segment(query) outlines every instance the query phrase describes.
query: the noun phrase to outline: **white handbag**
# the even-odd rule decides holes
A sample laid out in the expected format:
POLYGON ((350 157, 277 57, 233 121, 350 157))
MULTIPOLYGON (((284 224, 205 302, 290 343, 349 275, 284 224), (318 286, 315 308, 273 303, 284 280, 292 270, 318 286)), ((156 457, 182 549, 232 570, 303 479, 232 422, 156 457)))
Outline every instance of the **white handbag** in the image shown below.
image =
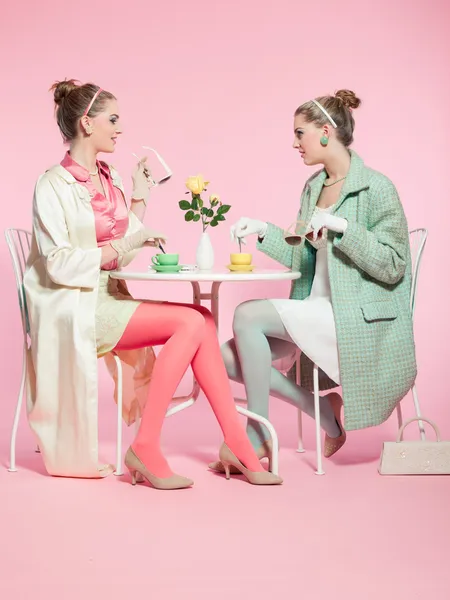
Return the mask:
POLYGON ((450 474, 450 441, 441 441, 439 430, 435 423, 428 419, 422 417, 411 419, 405 422, 398 432, 397 441, 393 442, 384 442, 378 470, 381 475, 443 475, 450 474), (415 421, 422 421, 431 425, 436 433, 436 441, 425 440, 413 441, 403 441, 403 433, 406 426, 415 421))

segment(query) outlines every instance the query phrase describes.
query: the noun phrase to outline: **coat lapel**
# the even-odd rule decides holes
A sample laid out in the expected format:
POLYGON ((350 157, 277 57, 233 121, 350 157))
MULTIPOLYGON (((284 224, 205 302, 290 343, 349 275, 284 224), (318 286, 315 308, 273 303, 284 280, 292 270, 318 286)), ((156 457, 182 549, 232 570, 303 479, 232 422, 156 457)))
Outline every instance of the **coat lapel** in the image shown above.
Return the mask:
POLYGON ((84 201, 90 205, 91 203, 91 196, 87 188, 79 183, 69 171, 60 165, 56 165, 48 170, 56 173, 60 177, 67 183, 73 185, 74 189, 78 195, 79 199, 84 201))
MULTIPOLYGON (((350 150, 351 159, 350 168, 343 186, 341 192, 339 199, 334 208, 334 212, 340 207, 347 197, 369 187, 369 183, 366 169, 362 160, 353 150, 350 150)), ((310 179, 307 185, 307 192, 309 196, 308 209, 305 221, 309 222, 316 206, 322 190, 323 184, 327 177, 326 169, 322 169, 310 179)))
POLYGON ((351 160, 350 168, 341 191, 340 197, 335 206, 333 212, 336 212, 348 196, 353 195, 369 187, 369 183, 366 169, 363 160, 352 150, 350 150, 351 160))
POLYGON ((326 171, 323 169, 320 171, 309 180, 307 187, 306 192, 309 196, 307 213, 305 219, 308 224, 312 217, 315 208, 317 203, 325 180, 327 176, 326 171))

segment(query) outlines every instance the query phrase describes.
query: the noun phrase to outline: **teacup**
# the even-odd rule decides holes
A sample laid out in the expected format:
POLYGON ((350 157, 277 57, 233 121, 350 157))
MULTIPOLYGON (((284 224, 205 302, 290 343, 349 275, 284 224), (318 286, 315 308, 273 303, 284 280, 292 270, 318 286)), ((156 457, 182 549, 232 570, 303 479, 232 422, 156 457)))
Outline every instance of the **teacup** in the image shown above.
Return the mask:
POLYGON ((179 261, 179 254, 160 253, 152 257, 152 261, 154 265, 159 266, 174 266, 178 265, 179 261))
POLYGON ((231 254, 230 255, 230 261, 232 265, 241 266, 251 265, 252 261, 252 254, 250 253, 233 253, 231 254))

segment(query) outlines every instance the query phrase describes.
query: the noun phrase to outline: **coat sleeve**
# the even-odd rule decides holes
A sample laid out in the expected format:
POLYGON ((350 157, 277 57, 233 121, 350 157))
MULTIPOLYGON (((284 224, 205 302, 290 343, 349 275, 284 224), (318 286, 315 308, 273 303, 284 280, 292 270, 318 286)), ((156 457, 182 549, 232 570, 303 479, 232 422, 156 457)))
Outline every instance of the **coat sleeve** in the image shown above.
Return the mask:
POLYGON ((47 273, 51 280, 58 285, 76 288, 95 288, 99 278, 101 259, 101 248, 84 249, 71 245, 64 211, 57 193, 45 173, 39 179, 35 188, 33 207, 33 231, 39 252, 44 259, 47 273))
MULTIPOLYGON (((137 218, 133 211, 128 210, 129 223, 127 231, 125 235, 129 235, 138 231, 145 228, 144 224, 137 218)), ((121 269, 129 265, 136 256, 140 253, 142 249, 137 249, 129 252, 118 258, 118 269, 121 269)))
POLYGON ((395 284, 401 280, 405 272, 409 251, 409 238, 406 218, 396 190, 391 181, 385 179, 374 190, 370 190, 370 207, 368 227, 358 223, 349 221, 345 234, 335 236, 333 242, 336 247, 345 254, 361 269, 378 281, 388 284, 395 284))
MULTIPOLYGON (((294 255, 294 248, 285 242, 283 229, 269 222, 266 234, 262 241, 257 243, 257 249, 261 251, 278 262, 292 270, 294 255)), ((307 191, 309 183, 314 178, 310 178, 306 183, 301 194, 300 204, 300 208, 297 214, 296 221, 306 218, 304 215, 308 213, 309 207, 307 191)))
POLYGON ((288 268, 292 268, 293 254, 293 247, 288 245, 285 241, 283 229, 269 222, 266 234, 261 242, 257 241, 257 249, 261 251, 270 257, 288 268))

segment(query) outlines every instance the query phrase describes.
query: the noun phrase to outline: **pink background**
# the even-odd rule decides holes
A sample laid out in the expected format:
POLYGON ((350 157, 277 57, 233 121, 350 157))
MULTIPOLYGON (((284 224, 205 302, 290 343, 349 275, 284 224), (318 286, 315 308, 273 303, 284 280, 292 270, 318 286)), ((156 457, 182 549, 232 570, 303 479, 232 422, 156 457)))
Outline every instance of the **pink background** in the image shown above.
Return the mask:
MULTIPOLYGON (((449 221, 447 105, 450 92, 448 27, 450 8, 443 2, 388 0, 305 3, 285 0, 275 2, 235 1, 96 2, 81 0, 69 6, 57 0, 44 0, 34 3, 9 3, 2 11, 0 30, 3 202, 0 227, 30 227, 32 193, 35 180, 47 167, 61 160, 64 150, 53 116, 52 96, 47 90, 56 79, 73 78, 96 83, 118 96, 124 133, 113 157, 107 157, 120 171, 130 192, 132 156, 145 143, 158 149, 175 172, 171 182, 153 192, 146 222, 168 234, 170 251, 180 251, 182 262, 193 263, 200 230, 199 224, 185 223, 177 202, 184 197, 185 177, 201 172, 211 181, 210 190, 232 205, 227 222, 211 232, 218 266, 227 264, 230 250, 229 225, 243 215, 287 225, 295 216, 303 183, 311 173, 292 149, 292 113, 301 102, 345 87, 354 90, 364 103, 355 113, 357 125, 353 147, 369 165, 389 176, 398 187, 411 228, 428 227, 429 235, 420 281, 415 326, 419 371, 418 390, 426 416, 437 420, 445 437, 450 438, 448 392, 440 376, 448 369, 449 310, 448 258, 443 252, 449 221)), ((0 270, 3 281, 0 358, 2 397, 0 425, 0 451, 5 463, 9 431, 21 368, 21 334, 14 279, 5 242, 0 242, 0 270)), ((376 461, 381 441, 395 435, 395 419, 381 427, 352 434, 348 463, 322 484, 293 467, 292 478, 314 486, 319 499, 336 492, 346 473, 359 493, 358 479, 365 475, 376 488, 376 461), (372 462, 360 472, 351 468, 367 450, 372 462)), ((221 302, 221 340, 228 338, 234 306, 246 298, 287 295, 289 284, 222 285, 221 302)), ((292 410, 274 401, 272 415, 284 446, 295 447, 295 419, 292 410)), ((132 285, 137 294, 189 301, 189 285, 132 285)), ((43 501, 57 489, 79 494, 78 482, 60 482, 30 475, 37 486, 44 480, 43 501)), ((205 432, 206 425, 214 427, 209 413, 200 409, 196 414, 205 427, 200 429, 198 439, 213 448, 219 438, 205 432)), ((167 426, 166 441, 174 442, 193 417, 178 416, 167 426)), ((429 510, 429 493, 422 486, 420 493, 408 488, 395 510, 400 511, 412 494, 425 503, 413 510, 429 510)), ((384 481, 371 498, 373 506, 389 506, 394 493, 384 481)), ((102 435, 112 443, 114 410, 105 397, 102 435)), ((367 536, 378 536, 378 557, 388 545, 375 521, 367 536)), ((26 428, 19 434, 24 455, 33 444, 26 428)), ((296 498, 293 489, 283 502, 298 503, 303 496, 300 486, 296 498)), ((349 503, 340 506, 343 522, 354 514, 349 503)), ((253 261, 259 266, 276 266, 260 253, 253 261)), ((382 598, 407 598, 397 590, 391 597, 388 580, 382 598)), ((297 544, 303 534, 299 531, 295 540, 279 539, 280 547, 297 544)), ((264 533, 261 540, 250 545, 249 553, 268 544, 264 533)), ((323 525, 323 535, 342 536, 343 532, 323 525)), ((344 584, 335 573, 328 592, 344 584)), ((102 370, 102 391, 109 394, 111 388, 102 370)), ((136 266, 145 269, 150 256, 142 256, 136 266)), ((317 589, 311 578, 311 590, 328 590, 323 580, 317 589)), ((295 566, 283 580, 295 582, 295 566)), ((30 469, 39 471, 39 460, 31 458, 30 469)), ((180 453, 196 443, 191 435, 180 453)), ((307 423, 307 435, 312 446, 312 423, 307 423)), ((141 491, 143 506, 152 492, 141 491)), ((312 492, 304 501, 317 505, 312 492)), ((360 554, 354 548, 350 554, 356 562, 360 554)), ((199 578, 196 597, 203 599, 199 578)), ((408 518, 403 523, 405 535, 410 529, 408 518)), ((433 507, 446 515, 443 503, 433 507)), ((257 561, 254 568, 264 570, 266 565, 257 561)), ((354 545, 363 544, 355 531, 354 545)), ((21 498, 26 490, 15 483, 21 498)), ((398 542, 401 548, 408 544, 406 537, 398 542)), ((442 491, 435 483, 436 501, 442 491)), ((222 577, 220 570, 212 570, 216 578, 222 577)), ((313 550, 324 551, 321 542, 313 550)))

